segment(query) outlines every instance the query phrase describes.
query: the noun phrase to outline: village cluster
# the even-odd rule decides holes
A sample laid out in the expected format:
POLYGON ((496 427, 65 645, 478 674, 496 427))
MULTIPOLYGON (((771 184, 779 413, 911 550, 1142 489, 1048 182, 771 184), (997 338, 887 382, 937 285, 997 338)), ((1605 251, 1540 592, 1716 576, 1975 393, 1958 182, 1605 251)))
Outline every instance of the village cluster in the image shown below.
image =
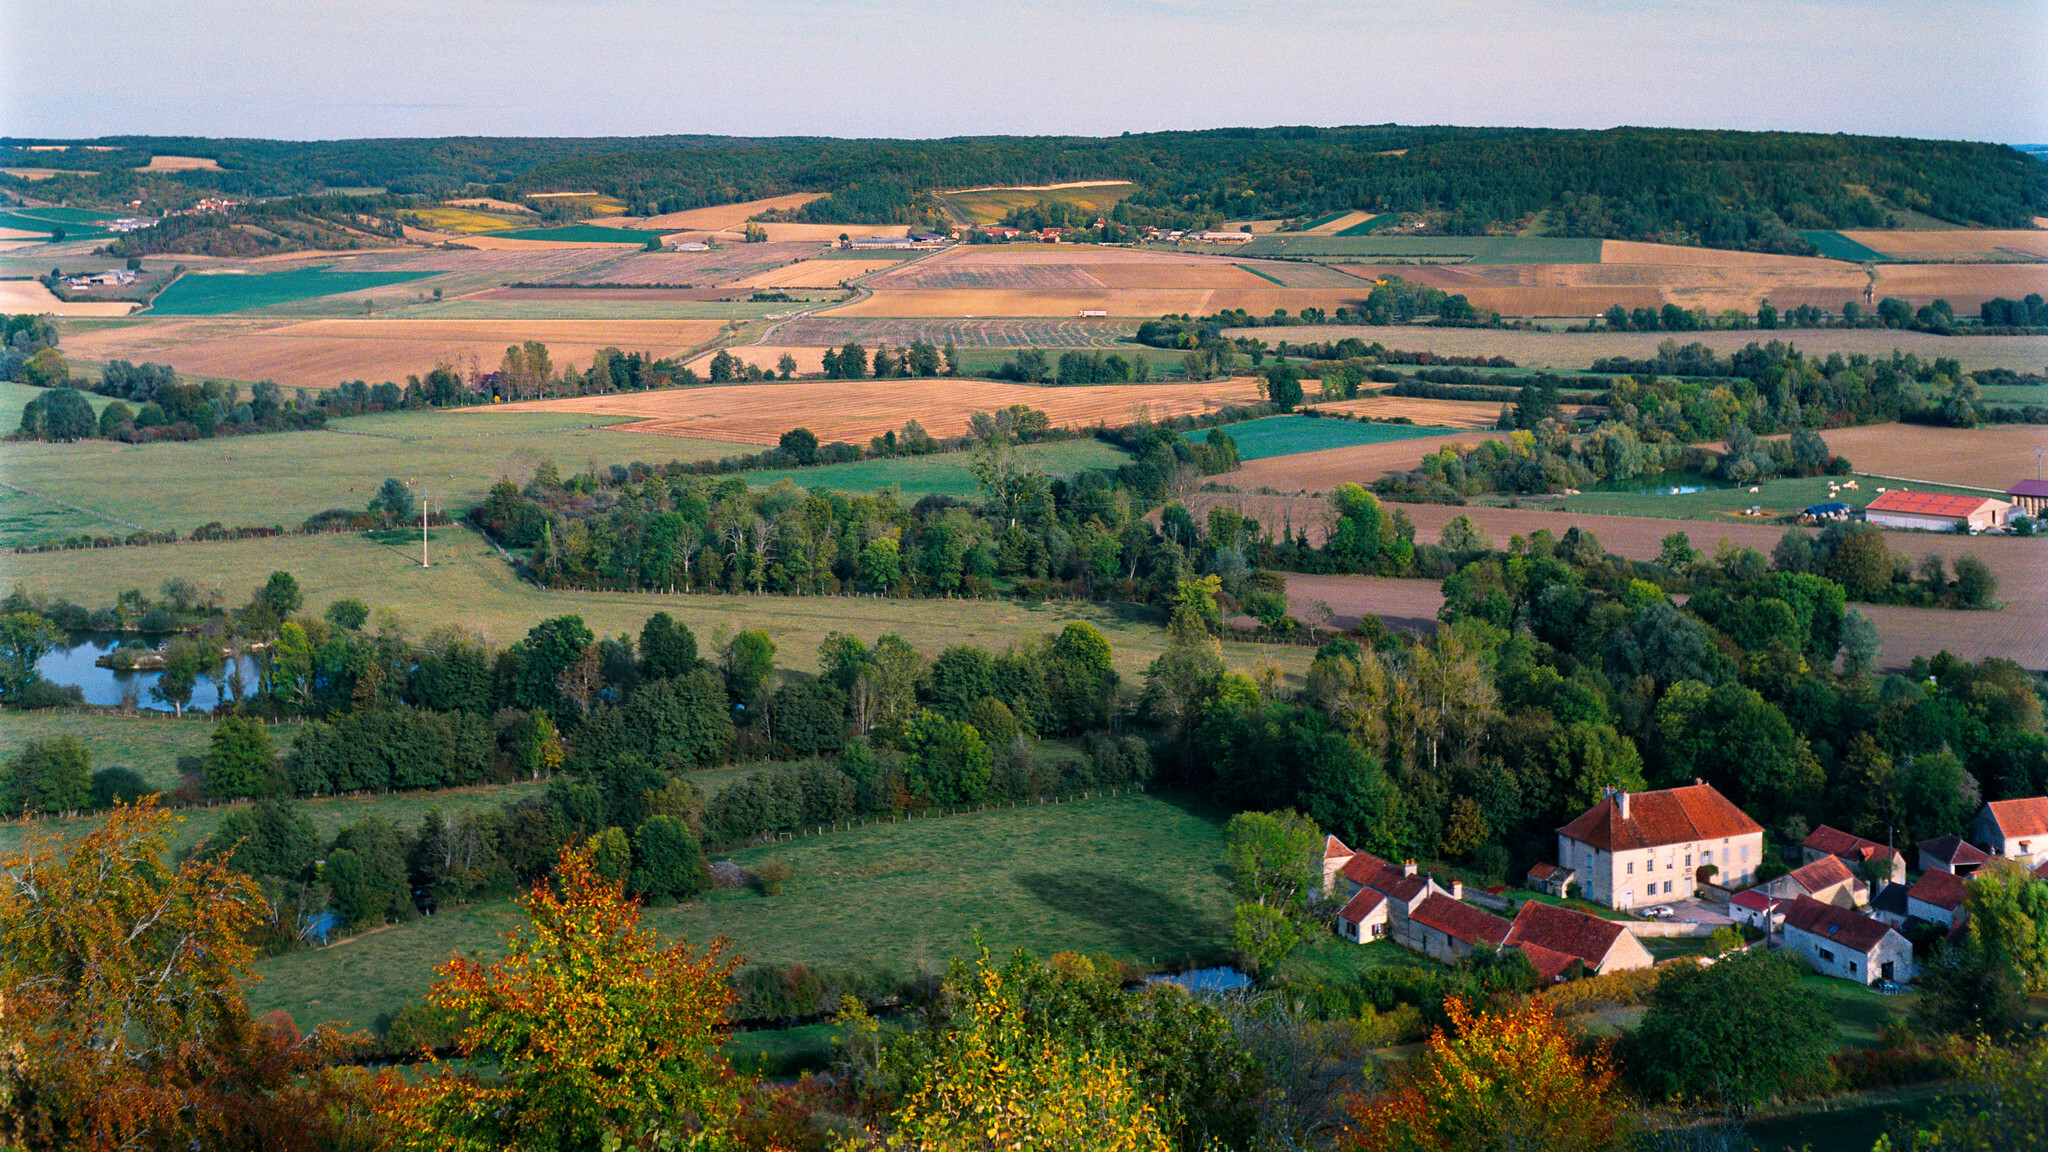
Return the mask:
POLYGON ((1481 947, 1520 950, 1545 982, 1652 966, 1654 959, 1640 938, 1706 936, 1717 926, 1746 926, 1762 934, 1754 946, 1796 952, 1819 974, 1892 989, 1914 981, 1914 940, 1959 939, 1967 928, 1965 898, 1972 875, 1998 860, 2012 860, 2048 884, 2048 796, 1988 802, 1974 819, 1968 839, 1948 835, 1916 844, 1918 879, 1911 878, 1905 852, 1822 824, 1797 847, 1802 865, 1767 882, 1755 882, 1765 856, 1764 829, 1712 786, 1696 781, 1688 786, 1634 793, 1610 789, 1601 801, 1558 831, 1558 863, 1539 863, 1527 873, 1527 888, 1559 900, 1573 899, 1646 919, 1612 919, 1530 898, 1508 919, 1484 909, 1508 910, 1507 888, 1473 889, 1454 878, 1446 888, 1410 860, 1398 865, 1325 836, 1321 887, 1325 899, 1342 902, 1335 929, 1344 939, 1362 944, 1385 938, 1444 963, 1454 963, 1481 947))

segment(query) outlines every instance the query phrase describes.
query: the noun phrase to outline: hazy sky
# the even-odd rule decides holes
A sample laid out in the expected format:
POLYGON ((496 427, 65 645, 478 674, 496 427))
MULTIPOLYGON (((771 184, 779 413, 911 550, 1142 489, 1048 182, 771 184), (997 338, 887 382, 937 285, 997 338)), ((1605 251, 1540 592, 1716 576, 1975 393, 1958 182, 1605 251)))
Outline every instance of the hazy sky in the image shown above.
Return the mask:
POLYGON ((312 138, 465 135, 797 134, 922 137, 962 134, 1083 134, 1243 125, 1379 123, 1604 127, 1620 124, 1803 130, 2048 143, 2048 0, 1685 0, 1413 0, 1409 3, 1146 0, 438 0, 0 0, 0 135, 67 137, 128 134, 312 138))

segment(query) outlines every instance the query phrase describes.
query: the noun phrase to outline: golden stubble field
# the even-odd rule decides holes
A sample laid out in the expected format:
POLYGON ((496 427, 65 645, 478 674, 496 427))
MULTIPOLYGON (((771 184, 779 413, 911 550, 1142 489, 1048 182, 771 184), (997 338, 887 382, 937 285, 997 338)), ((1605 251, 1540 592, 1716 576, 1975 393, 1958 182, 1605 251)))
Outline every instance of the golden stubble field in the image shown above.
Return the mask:
POLYGON ((1309 400, 1305 406, 1328 412, 1341 413, 1379 420, 1406 418, 1415 425, 1469 430, 1493 429, 1503 406, 1497 402, 1444 400, 1390 396, 1347 400, 1309 400))
POLYGON ((862 444, 915 418, 933 436, 961 436, 971 414, 1022 404, 1045 411, 1055 427, 1129 423, 1142 412, 1153 420, 1257 401, 1257 382, 1248 377, 1198 383, 1045 387, 974 380, 903 379, 848 381, 799 381, 534 401, 493 407, 490 412, 572 412, 637 420, 627 431, 772 445, 789 429, 806 426, 824 442, 841 441, 862 444))
POLYGON ((274 380, 286 386, 325 388, 347 380, 402 381, 410 374, 424 374, 440 364, 466 367, 472 357, 485 372, 496 368, 507 346, 532 339, 547 343, 555 366, 587 364, 598 349, 611 347, 669 357, 688 353, 715 337, 724 324, 717 320, 440 320, 336 319, 284 324, 203 318, 99 329, 66 336, 63 347, 68 354, 92 360, 122 359, 170 363, 186 374, 244 380, 274 380))

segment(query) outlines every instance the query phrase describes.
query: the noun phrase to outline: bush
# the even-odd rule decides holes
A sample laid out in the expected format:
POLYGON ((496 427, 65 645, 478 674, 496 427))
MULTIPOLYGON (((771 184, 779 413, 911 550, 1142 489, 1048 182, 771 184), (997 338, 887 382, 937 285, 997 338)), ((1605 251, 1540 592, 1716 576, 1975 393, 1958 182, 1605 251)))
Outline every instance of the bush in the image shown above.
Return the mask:
POLYGON ((777 896, 792 874, 792 868, 782 861, 769 861, 763 863, 752 871, 751 878, 754 887, 763 896, 777 896))
POLYGON ((119 765, 95 771, 91 777, 91 789, 87 805, 94 809, 106 809, 118 804, 132 804, 144 797, 156 792, 141 775, 132 769, 119 765))

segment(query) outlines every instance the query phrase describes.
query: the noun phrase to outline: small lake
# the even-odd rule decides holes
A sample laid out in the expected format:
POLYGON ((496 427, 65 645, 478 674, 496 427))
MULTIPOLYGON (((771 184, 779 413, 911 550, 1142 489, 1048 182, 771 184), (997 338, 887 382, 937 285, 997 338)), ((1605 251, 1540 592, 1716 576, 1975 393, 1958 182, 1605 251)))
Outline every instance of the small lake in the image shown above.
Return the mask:
POLYGON ((1613 479, 1602 481, 1587 488, 1587 492, 1633 494, 1680 495, 1719 490, 1727 490, 1747 486, 1691 472, 1671 470, 1642 474, 1624 479, 1613 479))
MULTIPOLYGON (((95 665, 97 658, 126 642, 139 642, 150 650, 172 638, 168 635, 140 634, 71 633, 67 645, 51 652, 36 664, 39 672, 52 683, 81 688, 86 704, 118 707, 132 691, 135 704, 143 709, 171 710, 151 700, 150 693, 161 673, 157 671, 120 671, 95 665)), ((210 708, 228 697, 227 686, 202 675, 195 684, 191 703, 193 707, 210 708)), ((246 685, 252 692, 257 682, 255 660, 246 656, 239 660, 246 685)))
POLYGON ((1149 977, 1147 982, 1166 982, 1178 984, 1192 993, 1217 994, 1244 991, 1252 986, 1253 980, 1233 967, 1222 966, 1190 970, 1174 975, 1149 977))

